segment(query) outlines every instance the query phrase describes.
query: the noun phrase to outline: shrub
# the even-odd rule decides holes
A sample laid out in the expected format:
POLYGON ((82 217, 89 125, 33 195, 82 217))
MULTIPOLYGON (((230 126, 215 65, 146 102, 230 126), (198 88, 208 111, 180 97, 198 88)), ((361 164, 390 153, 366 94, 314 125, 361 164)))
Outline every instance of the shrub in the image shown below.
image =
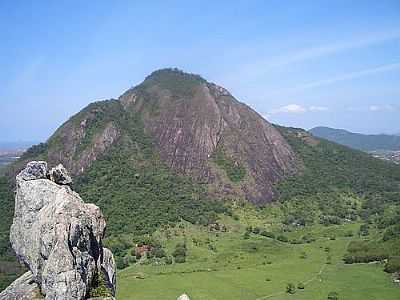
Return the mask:
POLYGON ((296 292, 296 288, 294 284, 292 283, 288 283, 286 287, 286 292, 290 294, 295 294, 296 292))
POLYGON ((116 256, 116 263, 117 269, 123 269, 129 266, 129 260, 124 257, 116 256))
POLYGON ((304 289, 305 288, 304 284, 300 282, 299 284, 298 282, 297 288, 300 289, 304 289))
POLYGON ((346 237, 353 237, 354 235, 353 231, 350 230, 348 231, 343 235, 346 237))
POLYGON ((166 256, 165 262, 167 265, 171 265, 173 262, 172 258, 168 256, 167 258, 166 256))
POLYGON ((389 257, 389 258, 385 266, 385 272, 392 273, 400 272, 400 256, 396 256, 392 257, 389 257))
POLYGON ((134 256, 129 256, 129 263, 132 263, 133 264, 137 262, 136 257, 134 256))
POLYGON ((315 241, 316 240, 312 235, 308 234, 306 236, 305 234, 302 238, 302 241, 306 243, 310 243, 315 241))
POLYGON ((104 275, 103 273, 96 273, 94 277, 92 282, 92 286, 89 292, 89 296, 92 297, 105 297, 112 296, 112 293, 110 289, 106 287, 104 275))
POLYGON ((185 263, 186 261, 186 257, 184 256, 175 256, 175 263, 185 263))
POLYGON ((339 296, 337 292, 329 292, 327 298, 329 300, 338 300, 339 298, 339 296))
POLYGON ((284 242, 288 242, 289 241, 287 237, 283 235, 278 235, 277 238, 278 241, 284 242))
POLYGON ((367 236, 369 233, 369 228, 368 224, 362 224, 360 227, 359 231, 359 235, 362 236, 367 236))
POLYGON ((393 226, 392 226, 386 229, 385 232, 383 236, 383 241, 387 241, 393 239, 394 239, 400 236, 400 224, 398 224, 393 226))
POLYGON ((275 239, 275 234, 273 232, 269 232, 264 230, 264 232, 263 230, 260 234, 263 236, 273 239, 275 239))
POLYGON ((174 258, 176 263, 183 263, 186 261, 186 257, 187 251, 186 244, 184 244, 178 243, 175 248, 174 253, 173 251, 172 255, 174 258))
POLYGON ((304 259, 308 258, 308 257, 307 253, 303 251, 300 256, 300 258, 304 259))
POLYGON ((162 258, 166 256, 166 252, 160 247, 154 247, 151 251, 151 255, 157 258, 162 258))
POLYGON ((328 254, 326 263, 328 264, 332 264, 332 257, 329 255, 328 254))

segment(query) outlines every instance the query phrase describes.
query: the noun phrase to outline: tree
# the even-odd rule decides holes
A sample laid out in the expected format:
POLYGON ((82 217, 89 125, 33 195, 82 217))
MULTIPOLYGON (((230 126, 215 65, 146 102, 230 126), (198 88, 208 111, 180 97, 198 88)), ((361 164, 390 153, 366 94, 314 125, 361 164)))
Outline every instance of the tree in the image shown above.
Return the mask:
POLYGON ((172 255, 174 258, 176 263, 183 263, 186 261, 186 257, 187 251, 186 244, 182 244, 178 243, 175 248, 174 253, 173 251, 172 255))
POLYGON ((304 284, 300 282, 299 284, 298 282, 297 288, 300 289, 304 289, 305 288, 304 284))
POLYGON ((369 226, 366 224, 362 224, 360 227, 359 231, 359 235, 362 236, 367 236, 369 233, 369 226))
POLYGON ((283 242, 288 242, 288 238, 286 236, 282 235, 278 235, 277 240, 283 242))
POLYGON ((123 269, 129 266, 129 260, 125 257, 116 256, 116 263, 117 269, 123 269))

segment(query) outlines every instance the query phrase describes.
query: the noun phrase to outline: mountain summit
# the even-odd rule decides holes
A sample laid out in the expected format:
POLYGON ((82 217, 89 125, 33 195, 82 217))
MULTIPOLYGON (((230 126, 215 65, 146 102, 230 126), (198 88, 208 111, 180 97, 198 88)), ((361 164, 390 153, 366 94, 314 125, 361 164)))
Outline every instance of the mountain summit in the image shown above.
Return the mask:
POLYGON ((210 184, 215 192, 227 195, 242 196, 254 203, 263 203, 271 200, 277 195, 272 185, 285 176, 296 172, 297 166, 293 151, 276 129, 248 106, 238 101, 224 88, 208 82, 197 75, 188 74, 176 69, 163 69, 152 73, 142 84, 124 93, 119 99, 126 110, 139 113, 144 123, 145 132, 153 138, 163 160, 178 173, 192 176, 196 181, 210 184))
POLYGON ((226 89, 209 82, 197 75, 185 73, 177 69, 162 69, 152 73, 140 84, 122 94, 118 100, 108 100, 92 104, 63 124, 45 144, 32 149, 26 154, 40 154, 51 163, 57 164, 61 162, 75 175, 84 174, 94 161, 117 148, 122 148, 132 153, 139 151, 145 153, 145 148, 154 146, 162 162, 177 174, 190 176, 197 183, 206 184, 210 193, 222 198, 244 198, 253 203, 262 204, 278 197, 274 185, 286 176, 294 174, 299 170, 300 166, 293 151, 278 130, 248 106, 235 99, 226 89), (148 145, 138 140, 138 136, 144 137, 148 145))

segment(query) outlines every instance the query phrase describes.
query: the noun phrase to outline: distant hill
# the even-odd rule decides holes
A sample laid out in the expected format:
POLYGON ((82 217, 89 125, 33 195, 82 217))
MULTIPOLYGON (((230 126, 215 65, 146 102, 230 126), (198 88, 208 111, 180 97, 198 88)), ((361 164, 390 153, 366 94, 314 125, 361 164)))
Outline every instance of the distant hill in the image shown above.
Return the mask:
POLYGON ((385 134, 371 135, 367 135, 358 133, 354 133, 341 129, 337 129, 326 127, 316 127, 308 131, 313 135, 317 137, 323 138, 352 148, 365 151, 388 150, 396 151, 400 150, 400 135, 389 135, 385 134))
POLYGON ((25 150, 34 145, 38 143, 37 141, 0 141, 0 151, 12 151, 25 150))

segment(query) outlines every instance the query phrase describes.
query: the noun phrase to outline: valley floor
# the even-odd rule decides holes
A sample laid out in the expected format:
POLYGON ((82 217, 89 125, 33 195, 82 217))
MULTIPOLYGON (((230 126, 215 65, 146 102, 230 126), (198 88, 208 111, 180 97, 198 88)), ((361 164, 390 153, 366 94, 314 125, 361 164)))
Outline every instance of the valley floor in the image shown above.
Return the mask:
POLYGON ((317 237, 315 242, 297 245, 286 243, 255 235, 245 240, 238 224, 230 223, 228 232, 211 233, 200 227, 186 224, 175 231, 173 237, 167 240, 161 232, 158 237, 163 240, 168 249, 172 249, 173 245, 180 241, 186 241, 188 249, 187 263, 167 265, 133 265, 119 272, 118 277, 118 290, 117 299, 132 300, 176 299, 180 294, 187 293, 191 300, 225 300, 229 299, 248 300, 261 300, 265 299, 282 300, 286 299, 311 300, 327 299, 329 292, 337 292, 340 300, 400 300, 400 286, 394 284, 389 275, 383 271, 383 264, 377 263, 344 265, 342 259, 350 240, 360 239, 358 236, 346 237, 341 233, 358 228, 359 224, 354 223, 327 227, 318 225, 288 233, 293 237, 311 233, 317 237), (301 282, 305 289, 296 289, 295 294, 287 294, 286 289, 288 283, 292 283, 297 287, 301 282))

